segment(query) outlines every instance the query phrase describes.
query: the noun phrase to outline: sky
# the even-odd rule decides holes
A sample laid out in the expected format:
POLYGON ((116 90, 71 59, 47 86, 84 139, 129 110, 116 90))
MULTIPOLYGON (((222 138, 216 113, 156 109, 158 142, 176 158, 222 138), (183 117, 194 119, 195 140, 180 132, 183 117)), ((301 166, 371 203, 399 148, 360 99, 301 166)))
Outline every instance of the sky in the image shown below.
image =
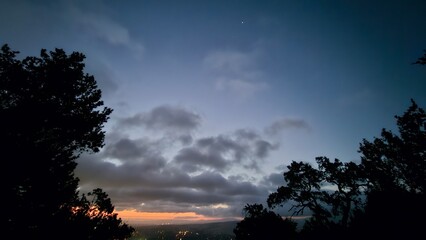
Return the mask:
MULTIPOLYGON (((22 57, 39 55, 41 49, 63 48, 68 54, 74 51, 85 53, 86 72, 94 76, 102 92, 105 105, 114 109, 110 119, 105 125, 105 146, 99 153, 82 155, 77 161, 76 175, 80 180, 80 191, 85 193, 100 186, 109 196, 120 218, 131 224, 157 224, 217 221, 241 219, 245 204, 264 203, 269 194, 285 183, 282 175, 292 160, 314 163, 317 155, 345 161, 360 161, 359 144, 364 138, 370 140, 379 136, 382 128, 396 130, 394 115, 402 115, 413 98, 420 107, 426 108, 426 67, 413 64, 426 48, 426 1, 336 1, 213 0, 149 1, 77 1, 42 1, 0 0, 0 45, 7 44, 22 57)), ((289 215, 284 206, 280 214, 289 215)))

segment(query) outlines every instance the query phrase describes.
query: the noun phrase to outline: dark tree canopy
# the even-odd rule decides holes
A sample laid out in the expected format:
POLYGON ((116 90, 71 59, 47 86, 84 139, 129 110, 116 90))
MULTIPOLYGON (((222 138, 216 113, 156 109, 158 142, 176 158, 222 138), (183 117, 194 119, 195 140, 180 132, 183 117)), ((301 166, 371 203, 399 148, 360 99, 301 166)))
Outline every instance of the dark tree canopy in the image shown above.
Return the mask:
POLYGON ((338 160, 331 161, 325 157, 315 158, 319 167, 315 168, 308 163, 300 162, 292 162, 284 174, 286 185, 278 188, 276 192, 270 194, 268 198, 268 207, 275 207, 293 201, 292 209, 294 215, 303 214, 304 209, 309 209, 313 216, 305 224, 300 236, 304 239, 316 239, 321 236, 331 239, 357 239, 367 236, 383 237, 385 236, 393 238, 402 234, 407 237, 425 236, 423 229, 425 222, 423 217, 417 218, 416 215, 425 212, 426 149, 426 113, 411 99, 411 105, 402 116, 395 116, 398 129, 398 135, 383 128, 380 138, 375 138, 371 142, 365 139, 360 143, 361 163, 348 162, 344 163, 338 160))
POLYGON ((414 100, 411 100, 411 105, 405 113, 401 116, 395 116, 399 134, 395 134, 389 130, 383 129, 380 138, 375 138, 371 142, 364 139, 360 146, 359 152, 362 154, 362 170, 368 182, 368 191, 390 191, 418 193, 424 194, 426 185, 426 112, 416 104, 414 100))
POLYGON ((262 204, 255 204, 251 205, 247 204, 244 208, 246 215, 244 219, 240 222, 239 222, 234 230, 236 236, 236 240, 250 240, 267 239, 272 240, 277 239, 295 239, 296 231, 296 223, 288 219, 284 219, 279 215, 275 213, 264 208, 262 204))
POLYGON ((360 196, 363 182, 359 175, 359 170, 358 165, 352 162, 343 163, 337 159, 331 161, 325 157, 316 157, 318 168, 315 168, 308 163, 300 162, 293 162, 288 167, 288 171, 284 173, 284 178, 287 184, 278 188, 276 192, 270 194, 268 198, 268 203, 269 207, 274 207, 285 204, 290 201, 294 202, 290 210, 293 211, 293 215, 303 214, 307 208, 314 215, 310 221, 315 221, 321 224, 330 224, 332 220, 337 222, 341 225, 346 226, 351 216, 352 211, 359 208, 362 202, 360 196))
POLYGON ((353 228, 356 233, 366 232, 383 237, 384 231, 391 239, 400 234, 404 234, 406 239, 425 238, 424 227, 426 223, 422 214, 426 212, 426 197, 425 193, 426 181, 426 115, 424 110, 417 105, 415 101, 411 99, 411 104, 405 113, 401 116, 395 116, 398 129, 398 134, 382 128, 381 136, 370 142, 364 139, 360 145, 361 161, 361 168, 367 183, 367 201, 365 210, 355 222, 353 228))
POLYGON ((38 147, 48 145, 51 152, 66 152, 74 157, 78 157, 78 152, 91 150, 97 152, 103 146, 104 134, 102 128, 112 110, 106 107, 102 108, 101 91, 98 87, 93 76, 84 73, 84 65, 83 61, 85 57, 82 53, 74 52, 68 56, 62 49, 56 49, 48 53, 45 49, 41 50, 40 57, 27 57, 22 60, 15 59, 17 53, 4 44, 0 58, 0 74, 1 79, 0 86, 0 101, 5 133, 9 133, 8 138, 15 137, 19 141, 25 140, 38 147))
POLYGON ((126 239, 132 236, 134 229, 121 221, 122 220, 118 218, 117 213, 114 213, 114 208, 108 195, 99 188, 98 188, 85 195, 83 194, 73 208, 73 214, 70 215, 69 220, 70 218, 69 224, 73 225, 73 229, 78 229, 78 231, 73 231, 71 239, 90 239, 109 240, 126 239))
POLYGON ((64 218, 72 209, 78 201, 78 178, 73 175, 76 167, 76 160, 82 152, 97 152, 104 145, 104 138, 103 125, 108 119, 113 109, 104 106, 101 97, 101 92, 93 76, 84 72, 85 65, 82 61, 86 58, 82 53, 74 52, 68 55, 61 49, 48 52, 43 48, 39 57, 26 57, 21 60, 16 57, 19 52, 11 50, 8 45, 3 45, 0 52, 0 118, 2 122, 0 126, 0 144, 4 169, 8 176, 4 176, 6 208, 3 214, 5 220, 4 224, 11 236, 22 235, 42 237, 48 235, 49 228, 62 222, 66 225, 64 218))
MULTIPOLYGON (((343 162, 337 159, 331 161, 326 157, 316 157, 317 168, 308 163, 293 161, 284 174, 285 185, 280 187, 268 197, 267 201, 269 209, 289 203, 292 204, 290 209, 293 215, 304 214, 305 210, 309 209, 310 219, 306 221, 301 232, 296 236, 300 239, 362 239, 366 238, 391 239, 422 239, 426 238, 424 227, 426 223, 423 216, 426 211, 426 112, 411 98, 411 104, 402 116, 395 116, 398 133, 394 133, 390 130, 382 129, 381 136, 370 141, 363 139, 358 149, 361 156, 361 163, 343 162)), ((262 214, 267 212, 263 207, 255 204, 246 206, 246 210, 262 214)), ((412 64, 426 65, 426 50, 424 55, 412 64)), ((244 227, 247 222, 254 220, 250 214, 239 224, 244 227)), ((253 228, 260 228, 252 224, 253 228)))

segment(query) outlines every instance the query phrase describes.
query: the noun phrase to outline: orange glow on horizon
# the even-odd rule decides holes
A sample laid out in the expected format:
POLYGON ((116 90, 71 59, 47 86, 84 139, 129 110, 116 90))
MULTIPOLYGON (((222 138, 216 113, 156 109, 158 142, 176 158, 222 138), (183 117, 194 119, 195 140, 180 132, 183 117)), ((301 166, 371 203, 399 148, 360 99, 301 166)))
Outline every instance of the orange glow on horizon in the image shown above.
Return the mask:
POLYGON ((197 222, 220 221, 224 218, 213 217, 209 217, 192 212, 141 212, 134 209, 124 209, 126 210, 115 211, 118 215, 124 222, 131 224, 173 224, 193 222, 197 222))

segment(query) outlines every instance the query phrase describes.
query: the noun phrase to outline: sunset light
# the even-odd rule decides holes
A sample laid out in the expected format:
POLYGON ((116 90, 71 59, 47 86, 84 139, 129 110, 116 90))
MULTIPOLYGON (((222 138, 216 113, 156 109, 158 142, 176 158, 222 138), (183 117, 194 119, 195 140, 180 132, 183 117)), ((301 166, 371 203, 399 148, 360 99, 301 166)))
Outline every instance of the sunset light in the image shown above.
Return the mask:
POLYGON ((115 211, 121 219, 122 218, 125 222, 136 225, 155 225, 174 224, 189 223, 200 222, 204 222, 219 221, 224 219, 222 218, 218 218, 205 216, 194 212, 141 212, 134 209, 125 209, 127 210, 115 211))

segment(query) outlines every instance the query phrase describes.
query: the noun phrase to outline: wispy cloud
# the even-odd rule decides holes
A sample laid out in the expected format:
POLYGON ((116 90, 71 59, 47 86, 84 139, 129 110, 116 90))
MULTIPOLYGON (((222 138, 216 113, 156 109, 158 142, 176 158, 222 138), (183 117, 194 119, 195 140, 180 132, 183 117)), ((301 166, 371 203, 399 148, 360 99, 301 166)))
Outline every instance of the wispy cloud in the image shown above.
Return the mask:
POLYGON ((208 68, 219 71, 224 73, 237 74, 243 74, 247 69, 256 65, 255 58, 255 53, 246 53, 238 51, 226 50, 222 51, 216 51, 209 54, 205 57, 204 62, 208 68))
POLYGON ((373 91, 371 89, 367 88, 363 88, 363 89, 341 96, 338 100, 338 105, 345 107, 347 107, 357 105, 363 105, 369 102, 371 102, 374 97, 373 91))
POLYGON ((104 61, 93 59, 91 59, 91 60, 87 65, 89 68, 88 72, 91 72, 96 79, 98 85, 102 92, 103 97, 110 97, 119 90, 120 85, 118 83, 118 76, 114 68, 108 64, 104 61))
POLYGON ((72 20, 77 23, 84 32, 85 33, 97 38, 98 39, 114 46, 123 46, 127 48, 138 56, 140 56, 143 54, 144 48, 142 44, 131 37, 128 29, 124 26, 110 17, 105 14, 91 12, 84 10, 79 6, 70 4, 69 7, 69 14, 72 20))
POLYGON ((259 55, 260 55, 258 50, 254 50, 251 52, 245 52, 230 50, 224 51, 217 51, 209 53, 204 59, 204 65, 215 77, 215 86, 217 91, 227 91, 234 95, 241 100, 244 100, 261 91, 268 89, 269 85, 264 81, 262 80, 264 73, 258 68, 259 55))
POLYGON ((239 97, 242 99, 245 99, 253 95, 258 92, 259 92, 268 88, 268 85, 264 82, 259 82, 247 81, 240 79, 235 79, 219 78, 216 82, 216 89, 221 91, 225 91, 228 90, 234 93, 239 97))
POLYGON ((266 134, 271 135, 276 135, 287 129, 299 129, 310 130, 311 128, 307 122, 305 120, 297 118, 283 118, 274 122, 270 125, 265 128, 264 130, 266 134))

